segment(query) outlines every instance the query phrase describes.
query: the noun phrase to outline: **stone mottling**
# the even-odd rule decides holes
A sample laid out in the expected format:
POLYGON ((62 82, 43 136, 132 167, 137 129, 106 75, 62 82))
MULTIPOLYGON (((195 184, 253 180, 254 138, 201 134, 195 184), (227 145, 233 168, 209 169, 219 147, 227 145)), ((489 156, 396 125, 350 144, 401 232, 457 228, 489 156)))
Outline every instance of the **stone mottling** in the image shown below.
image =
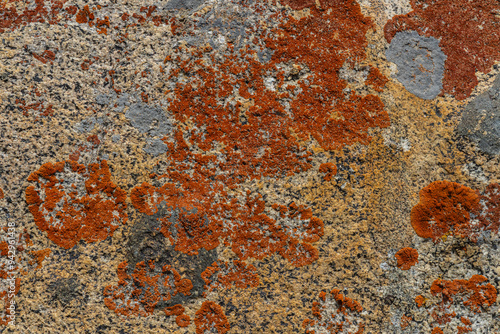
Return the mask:
MULTIPOLYGON (((500 255, 498 227, 500 223, 500 161, 497 126, 499 70, 493 59, 469 58, 465 75, 445 76, 450 57, 460 66, 461 42, 448 33, 453 16, 482 17, 470 30, 480 32, 474 54, 497 54, 486 48, 497 35, 499 5, 487 0, 488 14, 475 2, 452 13, 452 1, 379 0, 367 1, 235 0, 221 1, 29 0, 0 3, 0 225, 0 278, 0 333, 287 333, 324 332, 382 333, 500 333, 500 305, 496 298, 500 285, 500 255), (440 221, 431 236, 414 231, 411 211, 422 206, 420 194, 432 184, 452 184, 478 200, 469 208, 448 200, 429 191, 424 203, 440 221), (7 324, 4 306, 10 302, 7 277, 9 224, 15 223, 17 284, 15 328, 7 324), (385 54, 397 44, 399 52, 414 42, 427 45, 425 54, 418 50, 404 62, 391 61, 385 54), (103 211, 108 222, 116 219, 112 233, 103 233, 98 220, 82 217, 74 230, 69 224, 71 212, 97 217, 103 211), (74 232, 71 244, 55 244, 46 232, 61 228, 74 232), (446 4, 451 17, 433 22, 435 3, 446 4), (393 22, 412 23, 415 18, 435 30, 402 29, 393 22), (77 169, 50 173, 46 166, 60 162, 77 169), (440 67, 445 58, 444 90, 438 70, 427 76, 430 65, 440 67), (389 44, 383 31, 389 21, 396 35, 389 44), (414 86, 401 85, 394 65, 414 86), (43 216, 43 231, 29 208, 39 206, 38 220, 43 216), (34 185, 39 188, 39 199, 25 194, 34 185), (115 186, 125 196, 105 198, 115 186), (37 171, 48 177, 35 182, 29 176, 37 171), (133 309, 122 307, 120 290, 133 309), (130 316, 119 315, 116 305, 130 312, 130 316), (448 221, 460 213, 460 225, 448 221), (399 45, 398 36, 410 36, 399 45), (424 56, 416 64, 412 56, 424 56), (470 74, 470 67, 483 71, 470 74)), ((469 49, 473 39, 466 37, 464 41, 469 49)))

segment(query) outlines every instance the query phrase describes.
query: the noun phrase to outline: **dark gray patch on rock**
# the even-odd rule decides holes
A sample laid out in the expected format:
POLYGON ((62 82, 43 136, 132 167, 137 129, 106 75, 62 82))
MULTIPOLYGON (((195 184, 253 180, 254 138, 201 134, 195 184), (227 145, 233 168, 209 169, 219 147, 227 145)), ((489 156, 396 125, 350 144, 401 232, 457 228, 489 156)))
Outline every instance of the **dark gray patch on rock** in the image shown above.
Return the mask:
POLYGON ((158 156, 159 155, 167 152, 168 150, 168 146, 160 139, 147 139, 147 144, 143 150, 145 152, 154 156, 158 156))
POLYGON ((176 223, 178 219, 178 212, 169 207, 161 205, 157 213, 151 216, 143 215, 141 220, 133 225, 127 246, 127 252, 126 256, 129 270, 133 270, 137 263, 144 261, 154 260, 155 266, 160 268, 166 265, 170 265, 179 272, 182 278, 190 279, 193 285, 191 295, 177 294, 167 301, 160 301, 155 307, 159 309, 177 304, 182 304, 191 299, 201 297, 203 292, 205 283, 201 277, 201 273, 209 266, 217 260, 217 255, 216 250, 207 251, 204 249, 200 249, 197 255, 188 255, 175 250, 173 245, 170 245, 168 239, 159 231, 160 225, 158 219, 171 214, 169 221, 176 223))
POLYGON ((87 298, 82 292, 83 288, 82 285, 76 276, 68 278, 58 278, 56 282, 52 282, 48 287, 54 301, 58 301, 64 305, 68 305, 71 301, 76 300, 80 303, 86 303, 87 298))
POLYGON ((139 130, 142 133, 147 133, 151 136, 163 136, 171 132, 172 129, 172 125, 162 108, 153 106, 141 102, 130 105, 124 116, 131 121, 132 126, 139 130))
POLYGON ((444 64, 447 57, 442 51, 439 45, 439 41, 433 37, 425 37, 421 36, 415 31, 398 32, 392 40, 386 52, 387 59, 397 65, 398 71, 396 75, 396 79, 403 84, 406 89, 411 93, 423 99, 434 99, 442 90, 442 82, 444 71, 444 64))
POLYGON ((108 105, 110 102, 110 97, 108 95, 102 94, 98 94, 95 99, 97 104, 102 105, 108 105))
POLYGON ((165 9, 170 10, 183 10, 181 9, 188 10, 192 10, 198 7, 206 1, 204 0, 170 0, 166 5, 165 9))
POLYGON ((491 88, 475 98, 466 106, 463 112, 461 121, 457 129, 458 134, 467 137, 476 143, 479 149, 484 152, 492 155, 496 155, 500 153, 500 76, 497 76, 491 88))

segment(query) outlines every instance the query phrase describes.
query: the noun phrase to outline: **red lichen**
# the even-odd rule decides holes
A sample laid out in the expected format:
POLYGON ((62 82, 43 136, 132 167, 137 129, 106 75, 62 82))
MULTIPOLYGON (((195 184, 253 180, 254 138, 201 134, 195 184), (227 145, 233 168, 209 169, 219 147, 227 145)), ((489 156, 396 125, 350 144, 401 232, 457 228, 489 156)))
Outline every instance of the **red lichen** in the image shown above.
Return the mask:
POLYGON ((481 229, 488 230, 494 233, 498 233, 500 226, 500 185, 496 183, 487 186, 485 192, 481 195, 480 199, 481 207, 481 213, 479 216, 479 226, 481 229))
POLYGON ((476 192, 469 188, 453 182, 445 181, 435 181, 420 191, 420 202, 411 210, 411 223, 417 235, 423 238, 431 238, 436 241, 443 236, 448 233, 464 238, 467 237, 474 241, 477 228, 471 224, 471 213, 477 213, 479 206, 479 196, 476 192))
POLYGON ((395 256, 397 260, 397 267, 403 270, 408 270, 417 263, 418 263, 418 251, 415 249, 408 247, 404 248, 403 248, 396 253, 395 256))
POLYGON ((360 313, 363 309, 359 302, 345 296, 337 289, 333 289, 329 294, 323 291, 319 294, 320 302, 313 302, 312 311, 314 319, 305 319, 302 327, 306 330, 306 334, 325 333, 337 333, 360 334, 364 332, 365 325, 357 319, 356 314, 360 313))
POLYGON ((0 200, 4 198, 4 193, 1 187, 0 189, 0 200))
POLYGON ((371 66, 370 65, 370 70, 366 80, 365 82, 366 84, 371 86, 374 90, 378 92, 382 92, 386 84, 389 80, 387 77, 382 74, 378 68, 371 66))
POLYGON ((174 315, 176 316, 176 320, 175 318, 176 324, 180 327, 185 327, 189 326, 191 320, 189 316, 184 314, 185 310, 185 309, 181 304, 177 304, 175 305, 170 307, 166 307, 164 311, 167 317, 174 315))
MULTIPOLYGON (((179 218, 173 222, 167 216, 161 219, 161 232, 174 243, 176 250, 195 255, 201 247, 209 250, 218 246, 221 241, 232 249, 242 261, 250 257, 260 259, 277 252, 297 267, 309 264, 318 259, 318 250, 311 245, 323 235, 323 222, 312 215, 311 210, 293 203, 281 214, 268 207, 260 194, 246 194, 238 187, 246 182, 264 177, 281 177, 306 171, 311 168, 311 154, 303 143, 313 141, 328 151, 356 143, 368 144, 372 138, 368 135, 369 128, 389 126, 389 119, 382 102, 377 96, 345 93, 347 82, 339 77, 341 67, 352 66, 365 58, 366 32, 374 26, 370 19, 362 15, 359 5, 355 2, 321 1, 322 11, 313 6, 308 17, 296 19, 285 12, 276 14, 275 19, 281 22, 276 29, 265 31, 252 47, 246 46, 237 49, 229 42, 226 54, 222 59, 209 47, 188 51, 179 46, 169 59, 173 66, 168 79, 181 75, 189 76, 190 80, 178 83, 169 99, 169 110, 179 125, 165 142, 168 148, 164 158, 169 162, 168 170, 158 176, 158 187, 145 183, 133 189, 130 199, 139 211, 150 215, 155 213, 159 204, 164 201, 179 218), (266 63, 260 63, 254 47, 273 51, 273 57, 266 63), (293 81, 287 67, 307 69, 307 75, 293 81), (270 75, 276 78, 276 89, 268 89, 263 80, 270 75)), ((328 180, 334 175, 334 165, 325 165, 328 180)))
POLYGON ((47 232, 48 238, 61 247, 68 249, 76 245, 79 240, 90 242, 101 241, 112 235, 119 222, 125 223, 127 219, 126 209, 126 193, 111 181, 111 175, 106 161, 91 164, 87 167, 70 160, 61 162, 44 164, 29 176, 28 181, 36 183, 26 188, 26 200, 30 211, 34 217, 37 228, 47 232))
MULTIPOLYGON (((167 301, 179 293, 189 296, 193 286, 190 280, 181 278, 181 276, 175 269, 168 265, 163 266, 161 270, 155 267, 154 261, 137 263, 133 271, 128 265, 126 260, 119 265, 117 272, 119 280, 117 285, 109 285, 104 288, 104 302, 107 307, 116 313, 125 316, 147 316, 153 314, 156 305, 161 301, 167 301)), ((175 315, 180 315, 184 312, 184 308, 179 304, 165 310, 166 316, 175 315)))
POLYGON ((308 7, 315 5, 315 0, 281 0, 281 2, 285 5, 289 5, 292 9, 297 10, 301 10, 308 7))
POLYGON ((190 323, 191 320, 189 316, 184 314, 181 315, 176 317, 175 322, 176 320, 176 324, 180 327, 188 327, 190 323))
POLYGON ((51 254, 51 249, 47 248, 48 249, 44 249, 37 251, 33 251, 29 252, 34 256, 34 259, 28 263, 34 264, 36 263, 37 266, 36 269, 40 269, 42 266, 42 264, 43 260, 51 254))
POLYGON ((216 290, 229 289, 233 286, 242 289, 258 286, 259 280, 256 269, 253 265, 247 265, 241 261, 236 260, 231 263, 224 262, 220 265, 215 262, 204 270, 201 276, 205 282, 205 290, 210 291, 216 290))
POLYGON ((460 100, 467 98, 478 83, 475 73, 479 71, 486 73, 490 71, 493 64, 500 59, 500 50, 497 46, 500 39, 500 25, 498 19, 500 8, 499 2, 495 0, 472 1, 468 0, 410 0, 413 11, 407 14, 396 16, 389 20, 384 29, 386 38, 389 43, 397 32, 408 30, 417 31, 421 36, 434 37, 440 41, 440 47, 446 55, 445 70, 443 82, 443 92, 451 94, 460 100))
POLYGON ((56 24, 60 19, 62 9, 67 0, 34 0, 34 6, 26 6, 22 12, 17 12, 16 4, 19 0, 15 1, 2 1, 0 4, 0 33, 4 33, 8 28, 12 31, 30 23, 40 22, 41 23, 56 24))
POLYGON ((335 164, 333 163, 322 163, 319 168, 319 172, 325 174, 324 179, 326 181, 330 181, 337 173, 337 168, 335 164))
POLYGON ((95 16, 90 10, 88 5, 85 5, 84 8, 79 10, 75 18, 76 22, 81 24, 85 23, 89 23, 89 25, 90 25, 89 21, 93 21, 95 17, 95 16))
MULTIPOLYGON (((432 320, 437 323, 432 333, 443 333, 440 327, 452 322, 452 320, 458 317, 456 312, 448 310, 453 306, 455 309, 461 305, 465 307, 460 313, 468 312, 472 314, 480 313, 493 305, 497 299, 497 291, 493 285, 489 284, 484 276, 480 275, 474 275, 468 280, 459 279, 450 281, 438 279, 434 281, 430 289, 431 294, 441 299, 438 303, 431 306, 430 313, 432 320)), ((472 325, 470 319, 462 315, 459 317, 461 324, 468 326, 472 325)), ((465 327, 457 324, 457 329, 459 333, 466 333, 471 331, 471 327, 465 327)))
POLYGON ((420 295, 415 298, 415 302, 419 308, 423 306, 425 302, 425 298, 421 295, 420 295))
POLYGON ((490 283, 482 284, 487 281, 486 277, 479 275, 474 275, 468 280, 456 280, 450 281, 438 279, 434 281, 431 287, 431 292, 434 296, 438 295, 442 297, 442 303, 447 304, 453 303, 453 296, 458 295, 464 295, 468 297, 464 302, 464 297, 460 298, 464 305, 469 307, 474 313, 480 313, 482 308, 487 308, 497 301, 497 291, 490 283))
POLYGON ((401 318, 401 329, 403 330, 407 328, 411 323, 413 319, 412 318, 405 315, 404 314, 401 318))
POLYGON ((41 55, 37 55, 37 54, 33 52, 33 55, 36 59, 45 64, 48 62, 52 63, 55 58, 55 54, 54 52, 49 50, 45 50, 41 55))
POLYGON ((200 309, 196 312, 196 316, 194 322, 196 326, 196 334, 206 334, 211 333, 224 334, 230 330, 230 326, 221 306, 211 301, 204 301, 200 309))

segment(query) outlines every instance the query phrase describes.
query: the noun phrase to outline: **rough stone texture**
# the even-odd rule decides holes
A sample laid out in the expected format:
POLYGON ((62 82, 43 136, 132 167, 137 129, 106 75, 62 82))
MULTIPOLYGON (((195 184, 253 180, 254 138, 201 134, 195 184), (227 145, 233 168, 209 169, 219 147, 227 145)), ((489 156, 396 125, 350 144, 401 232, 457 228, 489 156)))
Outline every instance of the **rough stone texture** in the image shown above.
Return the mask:
POLYGON ((386 53, 387 59, 397 65, 398 71, 395 78, 402 83, 408 91, 423 99, 434 99, 442 90, 442 82, 444 70, 444 64, 447 56, 440 49, 438 40, 432 37, 423 37, 414 31, 404 31, 396 34, 392 40, 386 53))
POLYGON ((497 1, 365 0, 356 1, 308 0, 147 1, 143 0, 2 1, 0 10, 0 227, 0 333, 271 333, 500 333, 500 306, 497 296, 500 285, 500 163, 493 121, 497 114, 499 70, 496 56, 499 5, 497 1), (443 91, 435 71, 428 75, 415 64, 390 62, 385 52, 396 45, 395 36, 412 36, 431 53, 418 63, 424 67, 438 64, 438 47, 460 75, 444 74, 443 91), (428 79, 414 82, 419 92, 412 92, 394 78, 396 72, 428 79), (452 33, 465 19, 477 35, 463 36, 452 33), (10 312, 4 308, 14 299, 16 304, 15 324, 8 324, 10 312), (14 235, 16 255, 9 258, 9 242, 14 235), (11 267, 17 280, 7 280, 11 267), (449 16, 434 20, 445 11, 449 16))

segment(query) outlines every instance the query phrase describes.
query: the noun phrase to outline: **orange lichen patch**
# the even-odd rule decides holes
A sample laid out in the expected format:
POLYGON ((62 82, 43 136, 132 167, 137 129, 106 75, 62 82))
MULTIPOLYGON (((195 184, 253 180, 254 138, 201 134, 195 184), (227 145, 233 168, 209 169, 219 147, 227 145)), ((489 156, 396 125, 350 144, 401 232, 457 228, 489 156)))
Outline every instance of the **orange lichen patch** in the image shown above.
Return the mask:
POLYGON ((494 233, 498 233, 500 226, 500 185, 496 183, 487 186, 485 192, 481 195, 480 199, 481 207, 481 213, 479 216, 479 225, 481 229, 492 231, 494 233))
POLYGON ((451 233, 462 238, 467 237, 474 241, 477 230, 477 226, 471 225, 471 214, 477 214, 479 207, 479 196, 476 192, 469 188, 453 182, 445 181, 435 181, 420 191, 420 202, 411 210, 411 224, 418 236, 425 238, 431 238, 436 241, 447 233, 451 233))
POLYGON ((472 322, 467 318, 462 316, 460 319, 460 321, 464 324, 468 326, 472 325, 472 322))
POLYGON ((164 313, 165 311, 166 316, 170 316, 174 315, 178 316, 182 315, 185 311, 185 308, 180 304, 176 304, 176 305, 169 307, 165 308, 164 313))
POLYGON ((28 263, 33 264, 35 264, 36 262, 37 266, 36 269, 40 269, 42 266, 43 261, 46 257, 50 256, 51 250, 52 249, 46 248, 48 249, 44 249, 37 251, 33 251, 29 252, 34 256, 34 259, 28 263))
MULTIPOLYGON (((133 270, 129 267, 126 261, 120 264, 117 270, 117 274, 119 281, 117 285, 109 285, 104 288, 104 302, 107 307, 116 313, 125 316, 147 316, 152 314, 158 302, 169 300, 178 293, 189 295, 193 284, 188 279, 182 279, 180 274, 175 269, 168 265, 163 266, 161 270, 155 267, 154 261, 150 261, 147 265, 144 261, 137 264, 133 270)), ((164 311, 168 315, 180 315, 184 310, 183 306, 177 305, 164 311)))
POLYGON ((413 11, 407 14, 396 16, 389 20, 384 29, 386 38, 389 43, 398 31, 413 30, 423 36, 434 37, 440 41, 440 47, 447 56, 443 84, 443 91, 453 95, 460 100, 467 98, 478 83, 475 73, 478 71, 486 73, 490 71, 493 64, 500 59, 500 49, 496 47, 500 38, 500 26, 498 22, 498 13, 500 6, 497 0, 470 1, 466 0, 410 0, 413 11))
POLYGON ((320 173, 327 174, 324 176, 324 180, 329 181, 337 174, 337 168, 335 164, 333 163, 324 163, 320 165, 319 170, 320 173))
POLYGON ((94 20, 95 16, 90 10, 88 5, 85 5, 84 8, 79 10, 75 18, 76 22, 81 24, 84 23, 89 23, 90 26, 91 24, 89 22, 94 20))
POLYGON ((415 249, 408 247, 407 247, 398 251, 395 255, 395 256, 397 260, 397 267, 403 270, 408 270, 417 263, 418 263, 418 251, 415 249))
MULTIPOLYGON (((345 93, 347 82, 339 77, 341 67, 352 66, 366 57, 365 50, 367 44, 365 33, 374 27, 373 22, 362 14, 357 2, 321 1, 322 11, 313 6, 308 17, 295 19, 287 12, 279 12, 272 18, 281 23, 275 28, 259 33, 260 27, 249 28, 262 38, 255 38, 254 44, 237 48, 229 42, 224 56, 209 46, 187 51, 182 45, 175 49, 167 61, 173 65, 167 80, 186 74, 191 80, 178 82, 169 96, 169 110, 178 125, 169 139, 163 140, 168 148, 164 158, 170 163, 168 169, 159 174, 155 186, 145 183, 133 189, 130 199, 139 211, 150 215, 157 212, 159 204, 163 202, 172 210, 172 216, 161 219, 162 233, 174 243, 176 250, 189 254, 196 254, 201 247, 209 250, 218 246, 221 241, 232 249, 241 260, 251 257, 261 259, 276 252, 296 266, 308 265, 318 259, 318 251, 313 245, 323 234, 323 222, 312 215, 311 210, 294 205, 285 208, 284 216, 269 207, 260 194, 246 194, 239 188, 241 184, 264 177, 280 178, 309 170, 313 166, 306 142, 314 141, 324 149, 332 150, 356 143, 366 144, 370 143, 369 128, 389 126, 389 118, 382 102, 377 96, 345 93), (260 62, 256 49, 273 51, 271 59, 265 63, 260 62), (308 69, 297 79, 292 79, 292 68, 308 69), (264 80, 270 76, 276 81, 273 89, 264 80), (179 218, 173 221, 174 212, 179 218)), ((329 166, 328 179, 332 176, 333 166, 329 166)))
POLYGON ((370 65, 370 70, 366 81, 365 82, 366 84, 371 86, 374 90, 378 92, 382 92, 386 84, 389 80, 388 78, 381 73, 379 69, 370 65))
POLYGON ((33 53, 33 57, 45 64, 48 62, 50 62, 52 63, 55 58, 55 54, 54 52, 49 50, 45 50, 41 55, 37 55, 36 53, 33 53))
POLYGON ((221 306, 211 301, 204 301, 200 309, 196 312, 196 316, 194 322, 196 326, 196 334, 206 334, 211 333, 224 334, 230 330, 230 326, 221 306))
POLYGON ((319 294, 320 302, 313 302, 312 312, 314 317, 313 319, 304 319, 303 326, 307 334, 332 333, 337 333, 360 334, 364 332, 365 325, 357 319, 357 313, 360 313, 363 309, 359 302, 345 296, 337 289, 333 289, 329 294, 323 291, 319 294))
POLYGON ((315 5, 315 0, 281 0, 281 2, 285 5, 289 5, 292 9, 297 10, 301 10, 308 7, 315 5))
POLYGON ((176 319, 175 320, 177 325, 181 327, 185 327, 189 326, 190 322, 190 317, 184 314, 185 310, 185 309, 182 305, 178 304, 173 306, 165 308, 164 312, 165 312, 166 316, 169 316, 176 315, 176 319))
POLYGON ((26 188, 26 201, 38 228, 47 232, 48 238, 61 247, 68 249, 76 245, 79 240, 90 242, 101 241, 112 235, 119 222, 126 223, 127 219, 126 209, 126 192, 113 183, 107 162, 93 163, 86 167, 71 160, 54 163, 46 163, 28 177, 28 181, 36 183, 26 188))
POLYGON ((403 330, 407 328, 411 323, 413 319, 412 318, 405 315, 404 314, 401 318, 401 329, 403 330))
MULTIPOLYGON (((293 203, 288 206, 273 206, 273 212, 276 218, 272 218, 264 212, 266 207, 261 195, 253 196, 248 195, 245 203, 238 203, 234 200, 218 203, 213 201, 210 195, 215 190, 223 195, 223 185, 215 181, 210 185, 188 180, 184 191, 168 183, 159 188, 145 183, 134 188, 131 193, 131 197, 134 207, 143 213, 151 215, 158 211, 157 206, 163 202, 172 209, 171 214, 159 219, 161 223, 161 233, 175 245, 175 249, 187 254, 197 254, 198 250, 202 248, 209 250, 213 249, 219 245, 219 239, 223 239, 226 245, 230 245, 235 253, 243 260, 250 257, 261 259, 273 253, 277 252, 296 266, 306 265, 314 261, 318 256, 317 250, 308 243, 318 241, 323 234, 323 222, 316 217, 312 216, 312 211, 304 206, 299 206, 293 203), (176 222, 171 219, 175 212, 177 216, 176 222), (282 225, 282 221, 287 221, 289 226, 282 225)), ((188 174, 183 174, 183 178, 189 178, 188 174)))
POLYGON ((425 302, 425 298, 421 295, 420 295, 415 298, 415 302, 419 308, 423 306, 425 302))
POLYGON ((0 189, 0 200, 4 198, 4 193, 1 187, 0 189))
POLYGON ((191 321, 191 319, 188 315, 184 314, 177 316, 175 320, 177 325, 180 327, 188 327, 191 321))
POLYGON ((242 289, 258 286, 259 280, 256 269, 253 265, 248 265, 241 261, 236 260, 232 263, 222 262, 221 266, 215 262, 204 271, 201 276, 205 282, 205 290, 210 291, 222 289, 229 289, 233 286, 242 289))
POLYGON ((432 330, 431 334, 444 334, 443 330, 438 327, 436 327, 432 330))
POLYGON ((18 28, 27 24, 36 22, 52 24, 55 24, 60 21, 62 9, 67 0, 35 0, 35 7, 28 6, 21 12, 17 11, 15 4, 12 4, 13 1, 2 1, 0 4, 0 33, 2 33, 9 29, 13 31, 18 28))
POLYGON ((0 241, 0 255, 3 256, 7 256, 8 252, 8 243, 6 241, 2 241, 1 243, 0 241))
POLYGON ((450 281, 438 279, 434 281, 431 287, 431 292, 434 296, 441 295, 443 304, 449 304, 453 303, 453 296, 458 295, 464 295, 460 300, 474 312, 476 313, 480 313, 482 308, 490 307, 492 304, 496 302, 497 296, 497 291, 490 283, 484 284, 487 280, 485 276, 479 275, 474 275, 468 280, 456 280, 450 281), (468 298, 464 301, 465 296, 468 298))
POLYGON ((472 326, 472 321, 461 314, 468 313, 472 315, 487 309, 495 303, 497 299, 497 291, 493 285, 489 284, 484 276, 480 275, 474 275, 468 280, 459 279, 450 281, 438 279, 434 281, 430 289, 431 294, 435 296, 440 297, 440 301, 432 306, 429 312, 433 321, 438 323, 433 332, 442 333, 441 326, 449 326, 451 322, 458 317, 456 312, 449 309, 453 306, 455 310, 460 309, 462 304, 464 308, 461 311, 460 321, 457 326, 458 333, 466 333, 471 331, 471 327, 465 327, 460 325, 472 326))

